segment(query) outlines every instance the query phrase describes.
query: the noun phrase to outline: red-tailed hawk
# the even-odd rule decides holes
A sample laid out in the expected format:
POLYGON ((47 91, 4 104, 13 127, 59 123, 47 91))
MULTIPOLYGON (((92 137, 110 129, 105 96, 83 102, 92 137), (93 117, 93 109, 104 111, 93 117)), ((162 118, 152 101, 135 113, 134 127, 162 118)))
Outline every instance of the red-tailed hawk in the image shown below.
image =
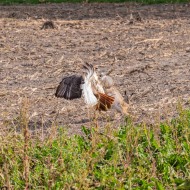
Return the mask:
POLYGON ((104 76, 100 81, 97 75, 93 66, 93 65, 87 63, 83 66, 85 73, 84 75, 75 75, 64 77, 57 88, 55 95, 57 97, 66 98, 64 99, 70 100, 83 97, 82 96, 83 94, 85 102, 85 103, 90 106, 95 107, 97 111, 98 110, 106 111, 112 107, 116 109, 118 111, 124 114, 127 114, 127 110, 128 106, 119 92, 114 86, 113 84, 113 80, 108 76, 104 76))

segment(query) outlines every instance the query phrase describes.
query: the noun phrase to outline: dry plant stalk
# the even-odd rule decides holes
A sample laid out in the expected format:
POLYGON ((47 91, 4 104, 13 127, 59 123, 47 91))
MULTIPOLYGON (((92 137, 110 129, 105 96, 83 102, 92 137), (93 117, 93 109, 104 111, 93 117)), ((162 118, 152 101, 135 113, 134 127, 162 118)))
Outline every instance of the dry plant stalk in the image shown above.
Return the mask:
POLYGON ((4 166, 5 178, 6 184, 5 182, 6 185, 2 187, 1 188, 1 189, 5 188, 6 189, 11 189, 10 178, 8 173, 9 169, 8 166, 9 168, 8 164, 5 163, 4 166))
POLYGON ((29 139, 29 130, 28 128, 29 118, 28 114, 29 110, 29 100, 26 98, 24 98, 21 105, 20 112, 20 125, 23 131, 24 137, 24 155, 23 159, 24 173, 23 172, 25 183, 25 190, 28 190, 29 188, 29 159, 28 155, 29 139))

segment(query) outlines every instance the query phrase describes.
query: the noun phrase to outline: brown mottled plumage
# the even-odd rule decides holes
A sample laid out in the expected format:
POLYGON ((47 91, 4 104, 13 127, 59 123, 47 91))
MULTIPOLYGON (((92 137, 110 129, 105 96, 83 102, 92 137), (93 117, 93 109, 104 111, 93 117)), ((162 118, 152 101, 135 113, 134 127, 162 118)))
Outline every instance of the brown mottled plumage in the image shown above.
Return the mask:
POLYGON ((99 93, 97 94, 96 95, 96 96, 98 100, 98 102, 95 107, 96 109, 97 110, 102 111, 106 111, 111 108, 112 105, 114 101, 114 98, 106 94, 99 93))

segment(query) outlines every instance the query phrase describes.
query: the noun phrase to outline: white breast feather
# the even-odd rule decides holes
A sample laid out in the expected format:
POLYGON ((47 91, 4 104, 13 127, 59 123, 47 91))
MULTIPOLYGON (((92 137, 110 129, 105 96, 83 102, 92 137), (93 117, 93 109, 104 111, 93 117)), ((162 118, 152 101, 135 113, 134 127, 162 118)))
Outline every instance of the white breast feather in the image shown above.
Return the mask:
POLYGON ((93 92, 92 87, 92 82, 93 84, 93 85, 96 89, 98 92, 103 93, 104 93, 104 90, 98 79, 98 77, 95 71, 91 68, 92 69, 88 69, 87 75, 84 78, 84 84, 81 85, 81 89, 83 90, 84 100, 85 98, 85 103, 92 106, 97 104, 98 101, 93 92))
POLYGON ((96 90, 97 88, 98 92, 103 93, 105 93, 103 88, 98 79, 98 77, 96 73, 97 72, 94 72, 93 77, 96 82, 96 90))
POLYGON ((85 103, 92 106, 97 104, 97 99, 93 93, 92 89, 91 84, 88 80, 87 77, 85 77, 84 84, 81 85, 81 89, 82 88, 85 101, 85 103))

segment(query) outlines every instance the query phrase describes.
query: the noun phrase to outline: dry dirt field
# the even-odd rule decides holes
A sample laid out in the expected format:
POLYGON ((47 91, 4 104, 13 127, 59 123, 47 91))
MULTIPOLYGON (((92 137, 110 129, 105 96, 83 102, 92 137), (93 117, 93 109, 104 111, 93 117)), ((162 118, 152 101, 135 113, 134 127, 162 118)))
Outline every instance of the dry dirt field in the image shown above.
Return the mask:
MULTIPOLYGON (((30 127, 47 127, 54 123, 68 128, 71 133, 79 132, 81 125, 89 125, 88 109, 84 104, 83 99, 75 100, 71 102, 63 99, 58 99, 54 97, 55 90, 62 77, 76 72, 80 72, 81 65, 85 62, 91 63, 96 66, 99 73, 112 69, 111 75, 123 95, 125 91, 130 100, 130 112, 135 122, 156 122, 176 115, 176 106, 178 102, 189 108, 190 81, 190 4, 170 5, 152 5, 144 6, 137 4, 125 3, 127 4, 61 4, 6 6, 0 6, 0 123, 3 129, 5 121, 14 126, 19 113, 19 109, 23 98, 26 97, 30 100, 30 127), (41 29, 43 23, 48 20, 52 20, 57 28, 54 29, 41 29), (130 18, 132 13, 133 19, 130 18)), ((112 117, 112 113, 108 112, 106 118, 100 117, 99 122, 105 122, 108 116, 112 117)), ((119 122, 112 119, 113 125, 119 122)))

